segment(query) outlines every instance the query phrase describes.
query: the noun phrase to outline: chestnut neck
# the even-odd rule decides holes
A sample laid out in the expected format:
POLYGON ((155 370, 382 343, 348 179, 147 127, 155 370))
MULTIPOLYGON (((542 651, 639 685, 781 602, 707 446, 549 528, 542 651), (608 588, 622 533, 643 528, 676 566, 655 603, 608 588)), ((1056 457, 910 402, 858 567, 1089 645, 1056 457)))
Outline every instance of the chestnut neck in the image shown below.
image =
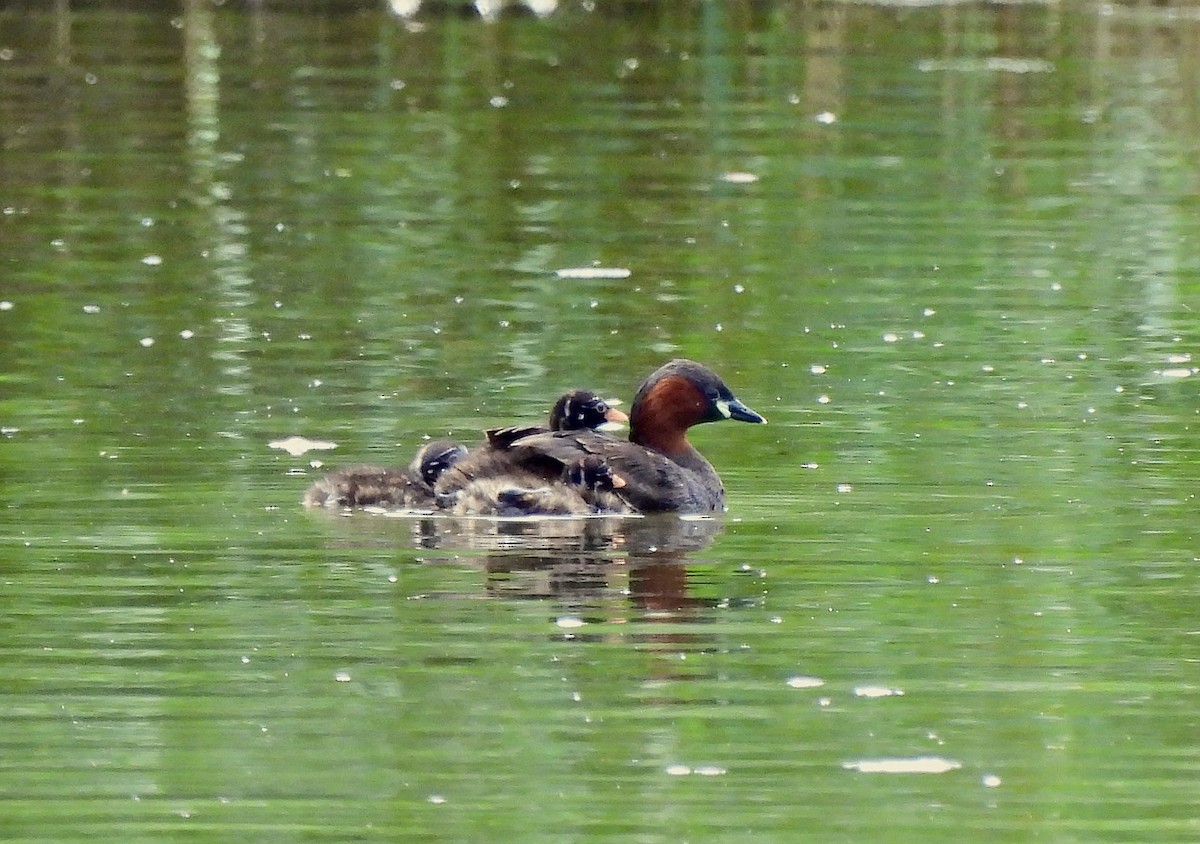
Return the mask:
POLYGON ((631 408, 629 438, 633 442, 673 458, 693 454, 695 450, 686 439, 686 430, 703 419, 706 402, 701 390, 686 377, 670 375, 657 381, 643 394, 638 396, 631 408))

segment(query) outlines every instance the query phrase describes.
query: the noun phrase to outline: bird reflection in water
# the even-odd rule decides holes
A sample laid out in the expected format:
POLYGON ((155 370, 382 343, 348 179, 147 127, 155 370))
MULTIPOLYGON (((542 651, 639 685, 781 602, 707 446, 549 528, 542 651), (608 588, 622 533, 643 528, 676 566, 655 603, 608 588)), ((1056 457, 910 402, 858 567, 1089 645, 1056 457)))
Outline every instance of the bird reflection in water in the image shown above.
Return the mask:
MULTIPOLYGON (((383 519, 341 518, 316 510, 313 515, 356 524, 355 544, 363 542, 362 525, 395 526, 397 518, 407 525, 412 544, 429 552, 422 557, 427 564, 479 569, 484 575, 483 594, 502 600, 534 600, 550 603, 556 639, 580 643, 614 641, 632 643, 649 652, 669 655, 652 672, 660 680, 694 676, 677 656, 715 650, 715 636, 698 632, 695 625, 713 621, 722 599, 690 594, 697 578, 689 570, 695 554, 709 548, 724 529, 723 518, 660 514, 641 516, 497 519, 493 518, 401 515, 383 519)), ((386 540, 396 541, 391 531, 386 540)))
MULTIPOLYGON (((709 618, 720 599, 696 597, 689 592, 689 565, 694 554, 707 549, 726 527, 721 517, 657 514, 644 516, 564 517, 525 519, 398 515, 381 519, 333 519, 340 523, 355 522, 354 545, 395 540, 395 531, 370 531, 374 539, 366 539, 362 526, 395 528, 397 519, 407 524, 413 546, 430 551, 424 558, 426 563, 478 569, 484 573, 484 593, 499 599, 551 601, 560 640, 593 641, 621 638, 626 641, 651 642, 675 648, 692 641, 692 636, 675 630, 652 633, 640 625, 673 625, 693 623, 709 618), (629 623, 639 624, 637 630, 616 628, 629 623)), ((313 511, 315 517, 329 517, 322 511, 313 511)))
POLYGON ((588 643, 620 639, 671 654, 712 650, 712 638, 678 628, 710 619, 719 599, 693 596, 689 591, 690 556, 709 547, 724 528, 722 519, 664 514, 637 518, 533 519, 425 519, 414 522, 414 537, 419 547, 462 553, 454 562, 472 564, 468 552, 483 551, 476 564, 486 573, 485 590, 489 596, 511 600, 552 601, 558 639, 588 643), (648 625, 671 628, 653 631, 648 625))

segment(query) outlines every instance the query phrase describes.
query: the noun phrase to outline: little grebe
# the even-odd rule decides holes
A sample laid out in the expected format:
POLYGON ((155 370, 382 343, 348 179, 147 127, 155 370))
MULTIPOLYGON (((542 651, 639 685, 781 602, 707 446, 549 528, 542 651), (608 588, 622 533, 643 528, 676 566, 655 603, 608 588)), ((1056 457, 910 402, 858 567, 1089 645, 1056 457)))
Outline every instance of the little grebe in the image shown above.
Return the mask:
POLYGON ((551 410, 548 427, 537 425, 509 426, 486 431, 486 442, 455 468, 455 478, 441 489, 435 486, 437 503, 445 510, 461 515, 558 515, 574 512, 595 512, 595 508, 582 499, 585 485, 577 484, 569 489, 570 480, 565 464, 552 462, 534 472, 529 467, 513 466, 502 475, 493 471, 497 462, 507 463, 506 449, 515 441, 531 436, 560 432, 608 430, 628 421, 628 416, 591 391, 574 388, 561 396, 551 410), (561 500, 552 501, 547 497, 545 507, 533 506, 538 497, 526 495, 532 492, 547 492, 549 480, 561 491, 561 500), (527 502, 531 505, 523 511, 518 502, 527 502))
MULTIPOLYGON (((602 458, 592 455, 580 459, 563 468, 558 482, 532 487, 515 486, 512 476, 498 476, 478 479, 460 490, 448 505, 448 510, 457 515, 486 515, 506 517, 565 515, 570 516, 629 513, 633 512, 617 491, 626 485, 624 479, 614 473, 602 458)), ((537 482, 537 477, 531 474, 523 478, 537 482)))
MULTIPOLYGON (((435 440, 423 445, 407 468, 396 468, 365 465, 348 467, 334 472, 313 484, 302 499, 305 506, 344 507, 371 506, 426 510, 437 509, 439 505, 434 496, 434 484, 443 472, 468 455, 465 446, 444 440, 435 440)), ((487 432, 488 441, 479 451, 485 452, 495 445, 533 434, 554 431, 600 428, 627 422, 627 416, 591 391, 576 389, 567 392, 557 400, 550 413, 549 428, 533 425, 495 429, 487 432)))
POLYGON ((408 467, 394 468, 362 465, 348 467, 334 472, 314 483, 307 491, 303 499, 303 505, 313 507, 339 507, 376 506, 390 508, 435 509, 434 485, 439 476, 453 464, 467 455, 467 450, 462 445, 445 440, 432 440, 421 447, 408 467))
POLYGON ((552 407, 549 417, 549 428, 535 425, 502 427, 486 431, 487 446, 501 448, 522 437, 550 431, 581 430, 612 430, 628 422, 628 416, 610 405, 609 401, 588 390, 582 389, 572 389, 562 395, 552 407))
POLYGON ((686 440, 686 432, 692 425, 729 419, 754 423, 766 423, 763 417, 740 402, 714 372, 693 361, 678 358, 657 369, 640 387, 631 406, 629 441, 622 441, 592 430, 539 432, 497 442, 484 454, 476 454, 452 467, 437 480, 435 490, 439 503, 467 509, 469 502, 459 500, 462 491, 472 484, 485 483, 520 489, 535 489, 549 485, 563 485, 563 470, 585 457, 598 456, 625 483, 617 495, 636 512, 706 513, 724 510, 724 488, 712 465, 686 440))

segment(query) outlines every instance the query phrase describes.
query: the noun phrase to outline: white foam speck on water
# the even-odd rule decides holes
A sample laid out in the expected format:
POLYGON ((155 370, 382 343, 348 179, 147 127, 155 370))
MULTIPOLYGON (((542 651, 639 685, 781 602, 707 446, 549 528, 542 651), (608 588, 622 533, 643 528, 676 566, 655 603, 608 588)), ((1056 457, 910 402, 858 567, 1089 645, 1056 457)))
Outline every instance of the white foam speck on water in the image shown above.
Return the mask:
POLYGON ((858 760, 843 763, 843 768, 864 773, 885 773, 896 774, 915 773, 936 774, 949 772, 961 768, 960 762, 939 757, 926 756, 909 758, 889 758, 858 760))
POLYGON ((392 13, 402 18, 408 18, 414 15, 419 11, 422 0, 389 0, 388 4, 392 13))
POLYGON ((294 456, 300 456, 311 450, 329 450, 337 448, 336 442, 312 440, 299 436, 292 436, 285 439, 268 442, 268 448, 283 450, 294 456))
POLYGON ((685 776, 692 775, 712 777, 725 775, 728 771, 724 767, 713 765, 704 765, 693 767, 681 764, 674 764, 665 768, 665 773, 671 776, 685 776))
MULTIPOLYGON (((995 73, 1027 74, 1032 73, 1050 73, 1054 71, 1054 63, 1039 59, 988 56, 976 58, 926 59, 917 62, 917 69, 922 72, 995 73)), ((916 3, 910 2, 904 5, 919 5, 916 3)))
POLYGON ((553 13, 558 7, 559 0, 524 0, 524 5, 538 17, 545 17, 553 13))
POLYGON ((570 267, 555 270, 555 275, 560 278, 571 279, 622 279, 629 278, 632 273, 628 268, 616 267, 570 267))
POLYGON ((787 685, 792 688, 797 689, 803 689, 818 688, 824 686, 824 681, 820 678, 809 676, 798 675, 792 677, 787 680, 787 685))
POLYGON ((741 171, 732 171, 724 173, 719 177, 721 181, 733 184, 751 184, 759 181, 759 176, 753 173, 741 171))
POLYGON ((858 697, 873 698, 877 698, 895 696, 904 696, 903 690, 884 686, 864 685, 862 686, 857 686, 853 689, 853 693, 858 697))

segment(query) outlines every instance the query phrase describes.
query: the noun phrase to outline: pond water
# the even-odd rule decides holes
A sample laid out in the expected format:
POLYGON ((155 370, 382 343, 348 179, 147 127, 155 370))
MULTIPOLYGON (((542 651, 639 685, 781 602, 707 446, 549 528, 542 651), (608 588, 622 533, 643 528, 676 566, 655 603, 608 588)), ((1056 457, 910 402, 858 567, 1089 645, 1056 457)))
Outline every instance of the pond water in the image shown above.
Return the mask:
POLYGON ((5 840, 590 841, 1195 841, 1200 833, 1200 627, 1196 493, 1200 465, 1200 100, 1200 18, 1188 4, 1059 2, 552 3, 487 12, 428 2, 407 18, 382 3, 60 3, 0 3, 0 467, 1 817, 5 840), (723 474, 730 512, 713 520, 468 521, 302 510, 302 490, 329 467, 358 462, 403 464, 427 435, 475 442, 484 427, 541 417, 563 389, 584 385, 628 401, 644 376, 675 355, 705 361, 770 425, 702 425, 691 438, 723 474), (295 456, 268 444, 294 434, 337 445, 295 456))

